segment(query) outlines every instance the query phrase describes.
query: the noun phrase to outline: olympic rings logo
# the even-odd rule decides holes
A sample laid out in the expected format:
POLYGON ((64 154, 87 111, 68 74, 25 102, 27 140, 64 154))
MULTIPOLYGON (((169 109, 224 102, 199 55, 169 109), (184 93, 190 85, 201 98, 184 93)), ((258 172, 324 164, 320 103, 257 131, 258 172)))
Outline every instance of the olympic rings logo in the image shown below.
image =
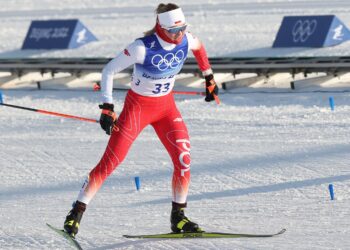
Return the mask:
POLYGON ((168 53, 164 55, 164 58, 161 54, 157 54, 152 57, 151 62, 153 66, 157 67, 160 71, 164 71, 170 68, 172 69, 178 67, 176 66, 180 65, 184 58, 184 53, 181 49, 174 54, 175 53, 168 53))
POLYGON ((304 43, 315 31, 317 26, 317 22, 314 18, 313 20, 307 20, 301 21, 303 20, 298 20, 295 24, 292 31, 293 39, 293 40, 295 43, 299 42, 304 43))

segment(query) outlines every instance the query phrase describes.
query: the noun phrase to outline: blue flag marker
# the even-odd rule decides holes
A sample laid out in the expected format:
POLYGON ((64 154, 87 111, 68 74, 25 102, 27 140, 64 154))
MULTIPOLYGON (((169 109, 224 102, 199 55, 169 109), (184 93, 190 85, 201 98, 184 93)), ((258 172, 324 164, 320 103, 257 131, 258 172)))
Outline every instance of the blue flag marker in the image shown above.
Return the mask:
POLYGON ((332 201, 333 199, 334 201, 334 191, 333 184, 329 184, 329 188, 328 186, 329 190, 330 195, 332 201))
POLYGON ((333 112, 334 111, 335 103, 334 102, 334 98, 333 97, 329 97, 329 102, 330 108, 333 112))
POLYGON ((135 183, 137 191, 138 190, 140 190, 141 185, 140 181, 140 177, 136 176, 135 179, 135 183))
POLYGON ((0 104, 4 103, 3 102, 2 92, 0 90, 0 104))

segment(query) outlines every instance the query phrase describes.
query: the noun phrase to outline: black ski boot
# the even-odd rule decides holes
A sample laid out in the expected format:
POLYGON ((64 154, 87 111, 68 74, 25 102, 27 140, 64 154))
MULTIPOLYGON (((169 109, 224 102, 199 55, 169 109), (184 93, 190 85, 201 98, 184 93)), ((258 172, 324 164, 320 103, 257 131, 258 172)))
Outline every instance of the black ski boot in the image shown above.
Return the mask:
POLYGON ((186 217, 184 213, 184 209, 186 206, 186 204, 181 204, 175 203, 173 202, 170 221, 171 221, 171 228, 172 232, 176 233, 185 232, 202 232, 202 231, 196 223, 192 222, 186 217))
POLYGON ((73 209, 70 211, 66 217, 64 224, 64 227, 65 231, 73 237, 78 233, 78 231, 80 224, 81 219, 83 214, 86 209, 86 204, 82 203, 83 202, 76 201, 73 205, 73 209))

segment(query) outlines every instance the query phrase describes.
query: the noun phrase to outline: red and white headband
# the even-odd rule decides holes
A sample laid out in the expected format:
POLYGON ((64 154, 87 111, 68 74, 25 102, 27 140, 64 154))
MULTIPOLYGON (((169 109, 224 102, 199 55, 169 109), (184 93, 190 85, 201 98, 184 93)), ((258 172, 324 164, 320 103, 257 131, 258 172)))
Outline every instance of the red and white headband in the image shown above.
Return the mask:
POLYGON ((159 23, 162 28, 168 28, 176 26, 179 26, 179 24, 185 25, 186 23, 184 14, 181 8, 180 8, 166 12, 158 14, 158 19, 159 23))

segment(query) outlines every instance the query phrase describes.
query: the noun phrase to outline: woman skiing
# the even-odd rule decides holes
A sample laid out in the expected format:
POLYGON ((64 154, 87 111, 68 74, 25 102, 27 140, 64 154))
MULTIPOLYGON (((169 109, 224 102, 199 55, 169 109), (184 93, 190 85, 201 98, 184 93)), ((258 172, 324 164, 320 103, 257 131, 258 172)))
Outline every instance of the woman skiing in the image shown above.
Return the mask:
POLYGON ((187 204, 187 197, 190 178, 190 143, 187 128, 176 106, 172 92, 175 80, 175 75, 179 73, 190 49, 193 53, 206 81, 206 94, 205 101, 209 102, 218 99, 218 88, 214 80, 210 64, 204 47, 197 37, 186 31, 187 25, 181 8, 174 4, 159 4, 156 10, 157 17, 155 28, 145 33, 144 37, 137 39, 128 46, 104 67, 102 74, 101 87, 103 104, 98 106, 102 109, 100 120, 101 127, 110 137, 107 147, 100 161, 90 173, 84 184, 72 209, 68 214, 64 223, 64 229, 73 237, 77 234, 82 216, 87 206, 105 180, 124 159, 130 147, 141 131, 148 125, 152 125, 162 143, 171 157, 174 168, 172 182, 172 195, 171 228, 172 232, 197 232, 201 231, 198 225, 187 218, 183 212, 187 204), (113 75, 134 64, 131 87, 126 96, 123 109, 117 120, 112 98, 113 82, 113 75))

